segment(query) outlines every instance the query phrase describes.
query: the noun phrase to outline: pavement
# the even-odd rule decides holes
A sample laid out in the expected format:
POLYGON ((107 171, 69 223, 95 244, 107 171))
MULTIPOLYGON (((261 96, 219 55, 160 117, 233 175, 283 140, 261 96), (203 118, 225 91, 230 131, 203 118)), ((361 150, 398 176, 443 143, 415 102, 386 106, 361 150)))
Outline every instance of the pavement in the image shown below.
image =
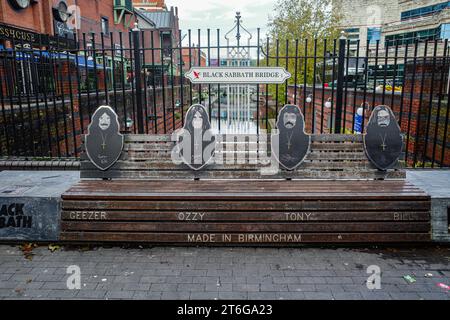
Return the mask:
POLYGON ((0 245, 0 299, 202 299, 327 299, 363 300, 379 299, 450 300, 450 290, 443 285, 450 285, 450 247, 429 247, 350 247, 251 248, 207 247, 54 247, 54 253, 45 245, 24 253, 17 245, 0 245), (408 274, 411 278, 412 283, 404 279, 408 274))
POLYGON ((406 175, 407 180, 423 190, 433 198, 445 198, 450 199, 450 169, 411 169, 406 171, 406 175))

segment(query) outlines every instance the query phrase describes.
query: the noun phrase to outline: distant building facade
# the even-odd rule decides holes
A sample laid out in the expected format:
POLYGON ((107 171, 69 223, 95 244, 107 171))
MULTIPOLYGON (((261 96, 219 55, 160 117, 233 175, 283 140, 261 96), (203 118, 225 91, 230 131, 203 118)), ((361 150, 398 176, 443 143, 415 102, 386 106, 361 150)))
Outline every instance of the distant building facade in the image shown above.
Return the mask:
MULTIPOLYGON (((207 66, 207 56, 204 51, 200 50, 197 48, 183 48, 182 50, 183 72, 185 73, 189 70, 191 66, 207 66)), ((218 60, 213 60, 216 61, 218 60)))
POLYGON ((160 11, 167 10, 167 7, 165 3, 165 0, 133 0, 133 5, 135 9, 140 9, 148 11, 160 11))
POLYGON ((370 47, 376 46, 377 40, 382 46, 384 42, 383 26, 387 24, 392 23, 398 20, 399 12, 398 2, 396 0, 392 1, 380 0, 339 0, 343 15, 341 25, 341 29, 344 31, 346 36, 350 41, 352 51, 356 51, 356 46, 358 39, 360 43, 360 47, 366 47, 367 41, 370 47))
POLYGON ((146 61, 144 65, 152 74, 153 72, 158 79, 163 74, 173 76, 180 76, 180 50, 177 50, 180 44, 179 20, 177 7, 172 7, 168 11, 167 9, 157 10, 135 9, 136 14, 141 17, 142 23, 138 22, 141 28, 147 36, 147 48, 152 45, 151 35, 153 30, 153 46, 157 50, 146 50, 146 61), (149 54, 155 56, 150 60, 149 54), (146 62, 154 61, 151 64, 146 62))
POLYGON ((441 40, 450 39, 450 1, 424 0, 398 0, 400 14, 398 17, 397 22, 389 24, 383 27, 383 33, 385 37, 385 45, 392 46, 398 43, 401 45, 411 44, 416 41, 437 40, 441 40))
POLYGON ((434 0, 396 0, 392 1, 378 0, 340 0, 343 17, 341 24, 341 28, 350 42, 353 52, 358 39, 360 42, 360 46, 364 48, 369 41, 370 48, 374 49, 378 40, 380 50, 397 45, 401 46, 400 47, 417 42, 423 42, 433 40, 441 40, 450 39, 450 1, 434 0))

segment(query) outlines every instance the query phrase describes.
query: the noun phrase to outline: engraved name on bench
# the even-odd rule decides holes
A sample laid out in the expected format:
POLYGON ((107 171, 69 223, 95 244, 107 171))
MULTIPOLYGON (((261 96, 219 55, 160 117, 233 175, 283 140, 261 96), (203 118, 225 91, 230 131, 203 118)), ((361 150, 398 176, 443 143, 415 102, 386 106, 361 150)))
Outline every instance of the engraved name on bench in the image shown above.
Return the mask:
POLYGON ((207 243, 206 242, 212 243, 216 242, 221 243, 231 242, 252 243, 270 243, 279 242, 283 243, 288 242, 302 242, 302 235, 295 233, 250 233, 228 234, 200 233, 202 234, 187 234, 187 242, 207 243))
MULTIPOLYGON (((257 214, 260 219, 264 217, 266 220, 296 222, 325 220, 324 213, 310 212, 273 212, 263 213, 261 212, 257 214)), ((221 212, 191 212, 184 211, 180 212, 160 212, 159 216, 169 220, 175 220, 187 222, 210 221, 217 221, 216 217, 225 214, 221 212)), ((111 220, 111 216, 105 211, 68 211, 68 218, 71 220, 111 220)), ((386 213, 385 218, 386 221, 414 221, 421 220, 421 216, 417 213, 411 212, 393 212, 391 213, 386 213)), ((252 221, 252 219, 241 218, 242 221, 252 221)), ((340 219, 336 216, 334 220, 338 221, 340 219)), ((377 220, 381 220, 384 218, 380 216, 377 220)), ((354 213, 349 212, 348 215, 352 215, 354 213)))

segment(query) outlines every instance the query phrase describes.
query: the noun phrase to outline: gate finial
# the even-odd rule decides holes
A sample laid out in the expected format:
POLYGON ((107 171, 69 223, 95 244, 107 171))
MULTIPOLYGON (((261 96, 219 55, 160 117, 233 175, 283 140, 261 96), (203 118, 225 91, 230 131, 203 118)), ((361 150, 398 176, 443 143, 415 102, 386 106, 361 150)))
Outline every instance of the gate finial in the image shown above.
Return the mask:
POLYGON ((239 42, 241 37, 240 32, 240 26, 241 20, 240 22, 241 16, 239 11, 237 12, 236 13, 236 23, 237 31, 236 38, 239 44, 239 42))

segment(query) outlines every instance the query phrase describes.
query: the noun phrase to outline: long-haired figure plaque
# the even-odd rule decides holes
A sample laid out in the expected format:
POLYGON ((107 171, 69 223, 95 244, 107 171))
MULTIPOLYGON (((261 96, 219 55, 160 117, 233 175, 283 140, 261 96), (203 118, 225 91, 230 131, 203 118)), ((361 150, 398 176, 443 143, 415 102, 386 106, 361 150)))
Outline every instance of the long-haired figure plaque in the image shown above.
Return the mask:
POLYGON ((310 136, 304 132, 305 124, 304 117, 299 107, 295 105, 285 105, 280 111, 276 125, 279 133, 272 135, 271 144, 272 152, 281 166, 287 170, 293 170, 301 164, 305 158, 309 150, 310 144, 310 136))
POLYGON ((366 128, 366 133, 364 136, 364 146, 368 159, 380 170, 386 170, 393 167, 397 162, 402 152, 403 144, 403 139, 401 134, 401 130, 391 109, 388 106, 382 105, 374 108, 366 128))
POLYGON ((214 155, 215 149, 215 138, 211 130, 211 126, 207 112, 204 106, 199 104, 194 104, 187 111, 183 128, 181 157, 184 163, 194 170, 200 170, 211 160, 214 155))
POLYGON ((94 165, 101 170, 106 170, 112 166, 119 158, 123 148, 124 138, 122 134, 120 134, 120 127, 117 114, 115 112, 110 106, 100 106, 95 110, 88 128, 88 133, 85 138, 85 148, 87 156, 94 165))

